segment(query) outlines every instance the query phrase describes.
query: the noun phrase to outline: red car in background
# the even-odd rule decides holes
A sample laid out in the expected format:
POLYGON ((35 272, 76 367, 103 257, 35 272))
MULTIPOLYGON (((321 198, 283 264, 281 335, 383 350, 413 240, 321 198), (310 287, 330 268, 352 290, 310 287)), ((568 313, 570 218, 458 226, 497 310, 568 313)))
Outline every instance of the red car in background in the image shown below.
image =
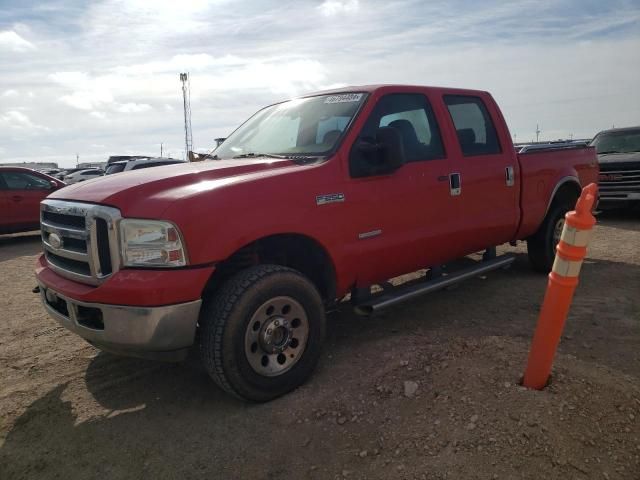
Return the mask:
POLYGON ((20 167, 0 167, 0 234, 13 233, 39 229, 40 217, 40 202, 52 192, 65 186, 65 183, 50 176, 28 168, 20 167))

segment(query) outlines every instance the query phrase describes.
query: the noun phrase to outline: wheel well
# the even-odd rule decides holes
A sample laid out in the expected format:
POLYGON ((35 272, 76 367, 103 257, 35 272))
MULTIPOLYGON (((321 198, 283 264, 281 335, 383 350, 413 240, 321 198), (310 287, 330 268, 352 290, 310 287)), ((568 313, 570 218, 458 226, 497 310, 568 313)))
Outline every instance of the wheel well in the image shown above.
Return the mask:
POLYGON ((550 204, 549 211, 553 206, 564 203, 567 204, 572 208, 574 208, 575 204, 581 193, 581 189, 578 183, 574 181, 567 181, 560 186, 557 190, 550 204))
POLYGON ((259 239, 243 247, 222 262, 218 263, 203 292, 203 296, 215 292, 229 277, 242 270, 255 265, 264 264, 274 264, 290 267, 304 274, 318 289, 325 303, 329 304, 335 302, 336 290, 335 269, 329 256, 323 247, 317 242, 311 238, 300 234, 279 234, 259 239))

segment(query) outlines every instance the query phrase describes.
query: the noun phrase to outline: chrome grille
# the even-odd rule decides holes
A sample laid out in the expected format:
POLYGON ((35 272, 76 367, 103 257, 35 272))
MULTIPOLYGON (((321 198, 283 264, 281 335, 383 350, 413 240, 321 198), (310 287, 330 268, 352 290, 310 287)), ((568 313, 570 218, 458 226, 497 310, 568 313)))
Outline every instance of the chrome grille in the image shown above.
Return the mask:
POLYGON ((599 185, 600 195, 602 199, 625 199, 632 196, 640 196, 640 163, 600 163, 599 185))
POLYGON ((118 209, 87 203, 46 199, 41 204, 41 231, 44 250, 48 265, 61 276, 87 284, 98 285, 119 269, 118 238, 117 224, 121 216, 118 209))

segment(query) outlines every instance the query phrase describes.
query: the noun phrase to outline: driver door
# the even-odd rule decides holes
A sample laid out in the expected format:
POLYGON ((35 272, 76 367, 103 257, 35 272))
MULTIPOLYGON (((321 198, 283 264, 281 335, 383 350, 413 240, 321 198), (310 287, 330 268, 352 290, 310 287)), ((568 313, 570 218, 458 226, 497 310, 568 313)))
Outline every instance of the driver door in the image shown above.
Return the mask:
POLYGON ((447 178, 450 168, 444 149, 439 127, 430 102, 426 95, 414 93, 393 93, 381 97, 373 109, 351 151, 349 162, 351 177, 348 196, 353 215, 355 231, 351 232, 358 261, 358 285, 363 286, 383 281, 398 275, 432 265, 445 253, 446 245, 442 241, 442 235, 449 226, 451 199, 448 182, 438 182, 439 177, 447 178), (399 130, 404 148, 406 163, 392 173, 376 174, 374 169, 368 170, 368 160, 359 148, 360 142, 375 142, 376 130, 381 127, 390 127, 399 130))

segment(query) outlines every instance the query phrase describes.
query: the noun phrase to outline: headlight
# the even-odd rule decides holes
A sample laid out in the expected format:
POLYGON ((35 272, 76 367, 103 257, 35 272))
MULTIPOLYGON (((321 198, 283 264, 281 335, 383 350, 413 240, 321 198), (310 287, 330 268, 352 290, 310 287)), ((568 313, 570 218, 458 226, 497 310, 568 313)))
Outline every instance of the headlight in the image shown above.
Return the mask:
POLYGON ((186 254, 178 229, 171 222, 147 220, 123 219, 120 223, 120 235, 122 258, 124 266, 153 267, 177 267, 186 265, 187 261, 186 254))

